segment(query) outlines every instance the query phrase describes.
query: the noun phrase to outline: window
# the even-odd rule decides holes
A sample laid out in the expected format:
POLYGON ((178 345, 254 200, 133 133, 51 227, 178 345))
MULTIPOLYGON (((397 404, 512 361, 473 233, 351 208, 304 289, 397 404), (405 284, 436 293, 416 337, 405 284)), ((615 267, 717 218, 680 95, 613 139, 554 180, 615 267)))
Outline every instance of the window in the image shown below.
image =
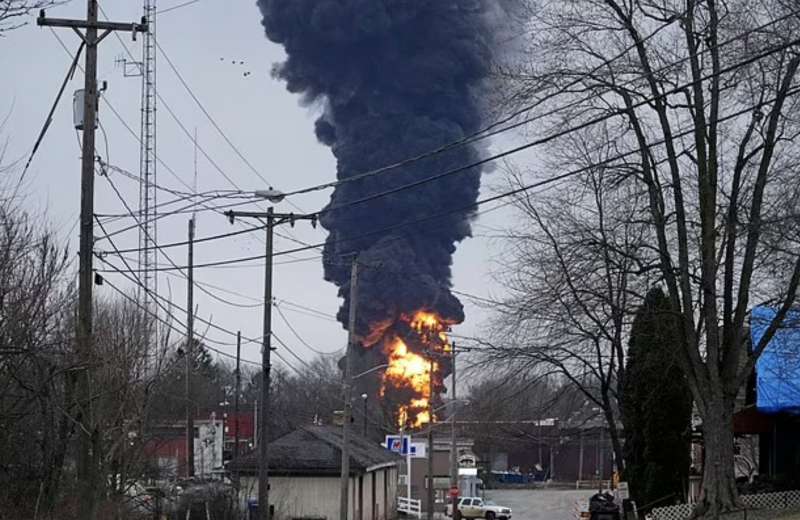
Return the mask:
POLYGON ((472 502, 472 500, 470 499, 462 499, 460 506, 471 506, 472 502))
POLYGON ((475 499, 473 503, 474 506, 482 506, 483 504, 482 500, 480 499, 475 499))

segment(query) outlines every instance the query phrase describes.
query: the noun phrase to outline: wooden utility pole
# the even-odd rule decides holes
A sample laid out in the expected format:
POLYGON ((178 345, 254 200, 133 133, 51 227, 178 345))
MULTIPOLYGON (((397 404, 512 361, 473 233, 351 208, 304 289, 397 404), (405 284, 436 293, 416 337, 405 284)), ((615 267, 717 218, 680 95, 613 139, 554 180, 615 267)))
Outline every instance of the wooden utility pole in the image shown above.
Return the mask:
POLYGON ((433 520, 434 504, 433 464, 434 448, 433 434, 434 412, 433 404, 434 378, 434 354, 432 349, 430 355, 429 390, 428 406, 429 414, 429 418, 427 440, 427 509, 427 520, 433 520))
POLYGON ((348 329, 348 342, 346 350, 345 371, 343 381, 343 391, 344 407, 343 420, 341 472, 340 479, 340 507, 339 516, 340 520, 348 520, 348 511, 350 460, 350 450, 349 439, 350 423, 352 415, 352 368, 356 339, 355 333, 358 291, 358 259, 354 258, 351 269, 349 318, 348 329))
MULTIPOLYGON (((259 517, 263 520, 270 520, 268 467, 268 442, 270 403, 271 359, 271 338, 272 334, 271 323, 273 250, 274 228, 278 225, 285 223, 293 224, 298 220, 310 220, 315 228, 317 219, 317 214, 305 215, 298 215, 291 213, 275 213, 273 208, 269 207, 266 212, 229 211, 225 213, 232 224, 236 217, 246 217, 262 219, 266 219, 266 236, 263 323, 262 352, 262 381, 260 414, 258 418, 259 431, 258 446, 259 463, 258 468, 258 499, 259 517)), ((264 192, 255 191, 254 195, 276 203, 283 199, 284 195, 271 189, 264 192)))
POLYGON ((79 519, 88 520, 95 518, 96 498, 105 481, 101 476, 101 432, 93 417, 91 391, 91 368, 95 365, 92 340, 93 241, 95 136, 98 103, 97 74, 97 49, 100 42, 113 31, 146 32, 148 28, 145 20, 139 23, 98 22, 98 0, 87 0, 87 20, 77 20, 46 18, 45 11, 41 10, 36 23, 40 26, 72 28, 80 37, 86 45, 82 148, 79 260, 79 294, 76 350, 77 364, 81 369, 74 372, 76 416, 79 427, 77 470, 79 486, 79 519), (100 29, 103 33, 98 35, 100 29))
MULTIPOLYGON (((451 490, 458 489, 458 466, 455 407, 451 412, 451 437, 450 470, 450 486, 451 490)), ((451 352, 452 388, 452 399, 454 406, 457 406, 456 391, 456 345, 453 343, 451 352)), ((452 503, 452 510, 456 519, 455 512, 457 508, 458 494, 454 493, 451 495, 452 503)))
POLYGON ((194 287, 193 274, 195 221, 193 216, 188 222, 188 264, 187 309, 187 325, 185 359, 185 390, 186 412, 186 474, 187 478, 193 477, 195 472, 194 447, 194 401, 192 397, 192 383, 194 367, 194 336, 193 332, 194 322, 194 314, 193 291, 194 287))
MULTIPOLYGON (((234 408, 234 423, 235 427, 234 434, 234 441, 233 458, 235 462, 238 458, 239 454, 240 431, 240 424, 239 418, 240 408, 241 376, 240 367, 241 331, 237 331, 236 365, 235 374, 235 385, 234 408)), ((238 492, 238 475, 237 473, 235 480, 237 490, 238 492)))

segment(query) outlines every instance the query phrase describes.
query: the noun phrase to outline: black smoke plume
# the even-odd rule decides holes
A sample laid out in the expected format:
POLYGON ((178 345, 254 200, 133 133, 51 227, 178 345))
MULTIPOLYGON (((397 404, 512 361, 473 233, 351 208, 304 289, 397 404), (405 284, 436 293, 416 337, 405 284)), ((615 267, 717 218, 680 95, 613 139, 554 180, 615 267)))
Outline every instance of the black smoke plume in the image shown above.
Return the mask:
MULTIPOLYGON (((338 163, 338 180, 413 157, 477 132, 483 123, 479 92, 489 73, 492 36, 488 27, 493 0, 258 0, 268 38, 284 47, 288 58, 273 70, 291 92, 301 94, 305 103, 322 103, 323 113, 316 122, 316 135, 321 142, 331 147, 338 163)), ((324 253, 325 279, 334 282, 345 301, 339 313, 340 322, 347 323, 351 253, 356 252, 363 267, 359 283, 358 331, 363 340, 377 324, 393 324, 403 315, 421 309, 433 310, 450 323, 464 321, 463 306, 450 291, 452 257, 457 243, 470 235, 473 210, 413 223, 420 219, 474 204, 478 197, 481 171, 475 168, 415 187, 358 204, 349 203, 479 160, 481 152, 476 146, 464 146, 372 177, 338 185, 320 221, 329 232, 324 253)))

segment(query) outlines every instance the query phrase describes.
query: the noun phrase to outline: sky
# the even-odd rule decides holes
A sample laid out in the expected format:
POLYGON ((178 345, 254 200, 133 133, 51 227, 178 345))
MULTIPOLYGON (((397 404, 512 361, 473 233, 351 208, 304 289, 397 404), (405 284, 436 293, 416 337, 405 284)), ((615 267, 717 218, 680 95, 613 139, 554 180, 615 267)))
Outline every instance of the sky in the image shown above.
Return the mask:
MULTIPOLYGON (((316 141, 313 130, 320 106, 302 106, 281 81, 271 78, 271 66, 284 58, 283 50, 265 38, 255 2, 203 0, 169 11, 185 1, 160 2, 156 30, 158 43, 204 108, 236 148, 268 183, 258 177, 218 132, 159 52, 157 59, 157 89, 160 96, 157 112, 157 155, 178 177, 159 164, 157 184, 184 192, 196 183, 197 191, 275 188, 288 191, 335 180, 335 162, 329 149, 316 141), (193 134, 196 129, 199 147, 195 182, 193 134)), ((7 159, 27 157, 72 60, 54 34, 74 53, 80 41, 71 30, 39 28, 33 21, 0 39, 0 115, 9 117, 1 139, 7 139, 7 159)), ((320 352, 335 353, 346 344, 346 332, 333 318, 340 304, 335 286, 324 281, 320 254, 314 250, 276 258, 273 292, 281 312, 273 312, 273 329, 279 340, 277 365, 289 363, 297 369, 320 352)), ((24 207, 50 224, 77 252, 80 190, 80 149, 72 122, 72 92, 84 85, 80 70, 68 84, 49 131, 25 178, 24 207)), ((198 321, 195 333, 206 338, 208 345, 233 356, 236 330, 243 335, 242 358, 253 363, 260 359, 264 262, 251 262, 245 265, 195 269, 195 280, 207 290, 238 306, 227 304, 197 289, 194 295, 199 319, 210 321, 225 332, 198 321)), ((102 130, 97 136, 98 153, 110 164, 138 175, 141 78, 126 76, 127 49, 138 59, 141 54, 141 39, 133 43, 128 32, 106 37, 99 49, 98 79, 108 85, 99 114, 102 130)), ((513 216, 507 208, 481 216, 476 223, 474 237, 461 243, 454 258, 454 290, 482 297, 500 296, 504 292, 492 274, 503 246, 490 236, 494 230, 508 226, 513 216)), ((107 178, 95 177, 95 214, 118 215, 127 212, 114 187, 134 211, 138 206, 138 183, 112 170, 107 178)), ((263 232, 257 232, 199 244, 195 248, 196 264, 263 254, 263 232)), ((161 272, 158 281, 159 294, 173 302, 175 334, 185 329, 186 280, 179 272, 161 272)), ((299 247, 292 239, 315 244, 324 241, 325 231, 300 220, 293 228, 280 228, 274 250, 278 251, 299 247)), ((465 298, 466 321, 452 331, 463 336, 481 336, 489 318, 488 310, 465 298)), ((205 211, 197 212, 197 238, 240 230, 219 213, 205 211)), ((178 214, 158 221, 158 243, 186 241, 188 214, 178 214)), ((100 2, 106 18, 118 22, 139 21, 142 4, 130 0, 123 2, 100 2)), ((96 243, 97 252, 138 247, 138 232, 135 228, 96 243)), ((104 273, 107 283, 94 289, 98 298, 118 296, 112 286, 130 292, 134 286, 120 274, 104 273)), ((325 205, 331 192, 317 192, 291 200, 304 212, 317 211, 325 205)), ((85 2, 73 1, 48 11, 49 17, 85 18, 85 2)), ((484 175, 482 195, 491 194, 502 181, 501 172, 484 175)), ((164 249, 177 266, 187 264, 186 246, 164 249)), ((104 224, 110 233, 135 224, 129 217, 104 224)), ((262 212, 267 206, 256 200, 238 208, 262 212)), ((277 211, 300 211, 285 201, 275 206, 277 211)), ((174 196, 159 191, 159 204, 174 196)), ((109 254, 106 258, 124 269, 124 264, 109 254)), ((169 260, 159 254, 158 265, 169 265, 169 260)), ((493 152, 508 144, 493 142, 493 152)))

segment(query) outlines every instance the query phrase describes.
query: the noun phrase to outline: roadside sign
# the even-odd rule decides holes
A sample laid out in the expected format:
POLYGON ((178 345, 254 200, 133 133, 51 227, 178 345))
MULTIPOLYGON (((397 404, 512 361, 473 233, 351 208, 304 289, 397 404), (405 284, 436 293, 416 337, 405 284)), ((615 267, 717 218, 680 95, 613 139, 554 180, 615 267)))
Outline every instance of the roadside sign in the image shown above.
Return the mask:
POLYGON ((620 481, 617 488, 618 496, 619 500, 624 500, 629 498, 629 491, 628 482, 624 481, 620 481))
POLYGON ((398 435, 386 435, 385 440, 385 446, 388 450, 399 454, 404 455, 408 454, 408 448, 410 437, 408 436, 403 436, 402 438, 398 435))
POLYGON ((424 442, 412 442, 411 447, 410 458, 427 458, 427 444, 424 442))

